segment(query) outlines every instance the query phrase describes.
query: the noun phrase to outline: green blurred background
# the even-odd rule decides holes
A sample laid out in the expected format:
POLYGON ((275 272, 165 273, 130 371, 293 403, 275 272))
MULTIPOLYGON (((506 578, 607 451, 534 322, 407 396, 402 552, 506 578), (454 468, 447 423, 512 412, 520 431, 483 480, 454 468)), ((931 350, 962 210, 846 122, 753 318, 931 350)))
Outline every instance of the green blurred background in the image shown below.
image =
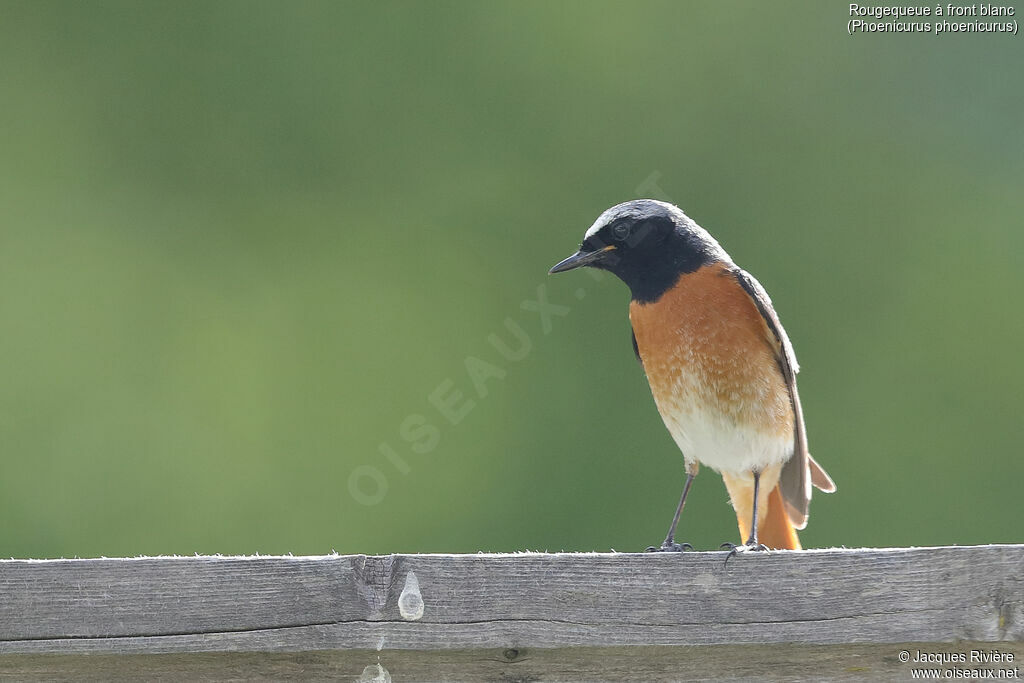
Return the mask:
MULTIPOLYGON (((19 557, 213 553, 351 553, 638 549, 662 539, 683 481, 682 458, 663 427, 630 346, 625 286, 580 272, 549 278, 547 268, 570 252, 602 209, 640 194, 678 203, 767 286, 797 349, 811 449, 838 482, 838 494, 815 496, 805 546, 887 546, 1021 541, 1023 331, 1019 293, 1024 285, 1024 39, 1005 35, 847 35, 848 2, 280 2, 75 3, 0 1, 0 438, 0 554, 19 557), (524 358, 506 361, 486 339, 493 333, 516 348, 507 319, 530 338, 524 358), (546 332, 530 304, 542 285, 550 302, 567 307, 546 332), (439 391, 468 413, 453 426, 427 397, 439 391), (470 366, 490 374, 481 398, 465 366, 470 366)), ((679 537, 705 549, 738 536, 721 479, 706 469, 695 485, 679 537)))

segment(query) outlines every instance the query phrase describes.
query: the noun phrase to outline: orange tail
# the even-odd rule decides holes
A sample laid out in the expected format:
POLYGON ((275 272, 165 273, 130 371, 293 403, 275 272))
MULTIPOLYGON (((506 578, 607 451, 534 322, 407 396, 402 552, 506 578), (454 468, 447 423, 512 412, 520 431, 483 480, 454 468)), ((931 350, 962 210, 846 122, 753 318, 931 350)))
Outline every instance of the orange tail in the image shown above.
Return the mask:
MULTIPOLYGON (((800 550, 801 546, 795 529, 787 517, 780 489, 776 483, 766 497, 762 492, 759 507, 758 541, 768 547, 774 549, 789 549, 800 550)), ((722 476, 730 496, 730 501, 736 512, 740 535, 740 543, 744 543, 750 538, 750 528, 753 512, 753 479, 749 477, 739 477, 723 471, 722 476)), ((781 465, 762 471, 761 481, 768 484, 760 491, 765 491, 767 487, 778 481, 781 465)))
MULTIPOLYGON (((767 508, 761 517, 758 532, 758 541, 771 549, 787 549, 800 550, 801 546, 795 529, 788 519, 778 486, 771 491, 766 501, 767 508)), ((745 542, 750 536, 750 527, 752 510, 741 505, 737 513, 737 519, 741 537, 741 542, 745 542)))
POLYGON ((801 545, 795 529, 788 518, 781 495, 780 489, 777 485, 772 491, 768 499, 768 508, 765 516, 760 523, 758 531, 759 541, 770 548, 800 550, 801 545))

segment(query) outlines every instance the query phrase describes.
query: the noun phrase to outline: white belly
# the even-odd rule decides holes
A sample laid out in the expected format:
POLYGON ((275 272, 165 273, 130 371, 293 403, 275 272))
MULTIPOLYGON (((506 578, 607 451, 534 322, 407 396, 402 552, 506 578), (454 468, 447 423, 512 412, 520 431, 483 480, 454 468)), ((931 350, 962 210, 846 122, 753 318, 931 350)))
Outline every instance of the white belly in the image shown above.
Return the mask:
MULTIPOLYGON (((697 461, 719 472, 744 473, 753 470, 761 470, 789 459, 793 451, 793 438, 761 429, 748 421, 736 419, 740 415, 722 411, 714 401, 701 400, 691 392, 679 392, 682 397, 659 400, 658 407, 667 428, 687 461, 697 461)), ((748 406, 747 410, 757 410, 757 406, 748 406)))

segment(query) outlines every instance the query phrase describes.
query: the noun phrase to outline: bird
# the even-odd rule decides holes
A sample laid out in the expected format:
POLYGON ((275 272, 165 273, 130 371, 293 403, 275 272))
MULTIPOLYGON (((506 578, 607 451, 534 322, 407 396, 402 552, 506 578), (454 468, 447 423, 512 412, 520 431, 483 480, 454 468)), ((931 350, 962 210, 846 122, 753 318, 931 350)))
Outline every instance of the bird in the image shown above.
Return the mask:
POLYGON ((741 544, 723 543, 733 554, 750 550, 801 549, 797 531, 806 527, 813 487, 828 493, 836 490, 833 480, 808 452, 806 431, 796 380, 799 368, 793 347, 762 284, 736 264, 715 238, 673 204, 653 199, 638 199, 618 204, 603 212, 586 232, 578 250, 549 269, 552 274, 586 266, 613 273, 630 288, 629 314, 633 350, 644 369, 658 412, 684 458, 686 480, 665 540, 648 551, 679 552, 693 547, 675 540, 677 526, 689 492, 702 463, 721 474, 737 517, 741 544))

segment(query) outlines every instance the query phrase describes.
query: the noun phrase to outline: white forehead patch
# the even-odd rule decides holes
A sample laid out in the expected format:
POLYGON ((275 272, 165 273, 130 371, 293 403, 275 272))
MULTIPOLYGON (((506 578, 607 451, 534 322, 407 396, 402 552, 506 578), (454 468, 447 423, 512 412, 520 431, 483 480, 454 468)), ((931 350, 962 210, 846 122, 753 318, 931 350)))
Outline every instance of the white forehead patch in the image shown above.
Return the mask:
POLYGON ((607 224, 609 215, 611 213, 618 207, 612 207, 612 209, 607 210, 601 214, 593 224, 586 232, 584 236, 584 241, 594 236, 607 224))
POLYGON ((599 231, 603 224, 599 219, 587 230, 584 236, 584 241, 591 238, 599 231))
POLYGON ((593 237, 604 227, 620 218, 626 218, 636 220, 663 214, 673 215, 686 221, 688 220, 678 207, 661 201, 650 199, 640 199, 622 203, 605 210, 585 233, 584 241, 593 237))

